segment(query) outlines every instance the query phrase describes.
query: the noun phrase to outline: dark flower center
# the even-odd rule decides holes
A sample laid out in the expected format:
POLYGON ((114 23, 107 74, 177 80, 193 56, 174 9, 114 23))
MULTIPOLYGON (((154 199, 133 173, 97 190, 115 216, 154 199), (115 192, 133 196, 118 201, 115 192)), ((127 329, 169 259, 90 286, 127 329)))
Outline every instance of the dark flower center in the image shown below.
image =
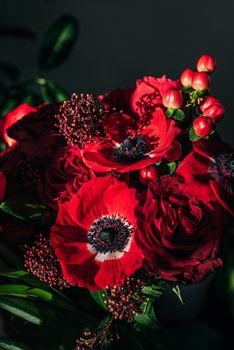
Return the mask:
POLYGON ((101 217, 94 221, 88 232, 88 239, 91 246, 96 249, 96 251, 103 254, 107 253, 111 253, 119 251, 121 252, 126 246, 129 241, 131 234, 133 231, 133 226, 124 218, 120 216, 116 215, 107 215, 101 217))
POLYGON ((216 164, 219 174, 230 180, 234 180, 234 156, 233 154, 226 153, 219 155, 216 159, 216 164))
POLYGON ((124 140, 115 150, 114 152, 114 156, 118 158, 119 161, 137 161, 143 159, 145 155, 146 149, 146 143, 143 137, 142 136, 138 136, 134 138, 129 137, 124 140))

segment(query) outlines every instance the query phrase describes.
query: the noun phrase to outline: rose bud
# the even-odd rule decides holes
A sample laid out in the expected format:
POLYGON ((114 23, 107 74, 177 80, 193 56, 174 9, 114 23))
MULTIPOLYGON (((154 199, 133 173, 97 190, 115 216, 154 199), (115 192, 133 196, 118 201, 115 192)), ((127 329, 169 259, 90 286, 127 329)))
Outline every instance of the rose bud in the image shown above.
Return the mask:
POLYGON ((204 112, 204 110, 210 106, 211 105, 217 103, 219 103, 218 99, 215 97, 211 96, 207 96, 202 102, 199 106, 201 111, 204 112))
POLYGON ((181 75, 180 80, 182 85, 186 88, 188 88, 192 86, 192 82, 194 73, 192 69, 188 68, 184 70, 181 75))
POLYGON ((168 108, 176 109, 180 108, 183 102, 183 100, 181 94, 177 89, 171 88, 172 89, 168 89, 163 95, 162 98, 163 105, 168 108))
POLYGON ((213 128, 214 124, 212 118, 208 117, 201 116, 196 119, 195 119, 193 123, 193 127, 197 136, 203 137, 208 136, 211 132, 213 128))
POLYGON ((143 185, 147 185, 152 181, 156 180, 159 176, 159 173, 156 167, 152 165, 149 166, 144 168, 140 170, 139 177, 140 181, 143 185))
POLYGON ((212 118, 215 123, 219 122, 223 119, 224 115, 224 108, 222 104, 218 103, 215 103, 211 105, 204 110, 203 115, 204 116, 212 118))
POLYGON ((208 89, 210 83, 210 79, 207 73, 203 72, 195 72, 193 77, 192 84, 193 89, 202 91, 208 89))
POLYGON ((207 72, 211 73, 214 72, 215 68, 215 61, 213 57, 214 56, 208 55, 203 55, 198 59, 197 64, 197 70, 200 72, 207 72))

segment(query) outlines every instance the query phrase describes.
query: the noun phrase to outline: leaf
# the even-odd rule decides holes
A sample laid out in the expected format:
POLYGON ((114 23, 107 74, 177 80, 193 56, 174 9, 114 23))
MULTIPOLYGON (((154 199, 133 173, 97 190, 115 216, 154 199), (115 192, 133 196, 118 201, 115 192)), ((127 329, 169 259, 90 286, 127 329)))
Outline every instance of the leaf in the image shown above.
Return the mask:
POLYGON ((18 67, 12 64, 4 62, 0 62, 0 72, 2 73, 12 80, 17 80, 19 77, 20 72, 19 71, 18 67))
POLYGON ((33 196, 29 194, 23 193, 18 193, 15 195, 9 196, 6 201, 2 202, 0 206, 0 209, 6 213, 11 215, 19 219, 27 221, 31 221, 33 220, 40 219, 42 215, 44 210, 46 207, 33 196))
POLYGON ((185 118, 185 114, 181 109, 177 109, 174 114, 173 117, 173 119, 179 121, 183 121, 185 118))
POLYGON ((39 66, 40 70, 48 70, 54 68, 58 66, 65 61, 71 52, 77 39, 79 30, 79 26, 77 20, 73 17, 69 15, 64 15, 53 23, 44 36, 39 54, 39 66))
POLYGON ((149 328, 156 329, 160 328, 159 323, 155 315, 154 309, 154 305, 152 301, 153 300, 148 299, 142 303, 142 313, 137 313, 135 316, 135 321, 141 325, 149 328))
POLYGON ((19 299, 15 297, 9 296, 0 296, 0 308, 1 308, 17 316, 26 320, 27 321, 36 325, 41 325, 42 323, 42 319, 41 317, 39 308, 36 306, 31 302, 29 300, 19 299))
POLYGON ((168 118, 172 117, 175 111, 173 108, 168 108, 166 111, 166 115, 168 118))
POLYGON ((185 304, 184 303, 181 293, 180 289, 178 285, 177 285, 173 287, 172 290, 176 295, 179 299, 181 303, 181 304, 185 304))
POLYGON ((144 294, 145 295, 152 297, 158 297, 162 295, 162 293, 161 289, 162 289, 160 285, 153 285, 151 286, 147 286, 143 287, 142 291, 144 294))
POLYGON ((189 135, 190 141, 196 141, 201 139, 201 137, 196 134, 194 129, 192 126, 189 131, 189 135))
POLYGON ((14 284, 3 284, 1 285, 0 286, 0 295, 8 295, 27 298, 28 297, 35 297, 47 302, 52 301, 53 297, 52 293, 49 292, 42 289, 36 288, 32 288, 26 285, 14 284))
POLYGON ((52 82, 45 79, 38 79, 37 82, 39 84, 41 92, 41 94, 43 102, 54 103, 61 102, 69 98, 69 94, 62 88, 58 85, 52 82))
POLYGON ((177 163, 175 162, 171 162, 167 164, 167 166, 169 169, 169 174, 171 175, 175 172, 177 165, 177 163))
POLYGON ((14 38, 27 39, 33 41, 37 38, 36 37, 35 33, 31 30, 27 28, 21 27, 7 26, 5 27, 0 27, 0 36, 5 36, 14 38))
POLYGON ((30 350, 30 348, 24 344, 12 341, 2 338, 0 338, 0 343, 1 349, 12 350, 30 350))
POLYGON ((103 291, 94 292, 90 291, 90 294, 92 297, 103 309, 108 310, 108 308, 107 304, 104 303, 104 300, 102 294, 105 293, 105 290, 101 290, 103 291))

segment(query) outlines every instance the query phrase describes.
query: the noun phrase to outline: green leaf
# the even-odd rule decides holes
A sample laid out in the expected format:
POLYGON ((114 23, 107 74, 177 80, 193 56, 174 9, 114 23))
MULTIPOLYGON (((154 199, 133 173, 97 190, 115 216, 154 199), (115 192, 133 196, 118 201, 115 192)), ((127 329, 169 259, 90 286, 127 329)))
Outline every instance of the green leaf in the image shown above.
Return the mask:
POLYGON ((148 299, 142 303, 142 313, 137 313, 135 316, 135 321, 144 327, 152 328, 153 329, 157 329, 160 327, 154 311, 154 305, 152 301, 153 300, 148 299))
POLYGON ((189 131, 189 135, 190 141, 196 141, 201 139, 201 137, 196 134, 194 129, 192 126, 189 131))
POLYGON ((37 79, 37 83, 38 83, 40 87, 42 100, 45 102, 52 103, 62 102, 63 101, 69 98, 69 94, 62 88, 58 85, 50 81, 40 78, 42 79, 37 79))
POLYGON ((53 23, 44 36, 39 54, 39 66, 40 70, 48 70, 56 67, 65 61, 69 55, 73 48, 75 43, 78 36, 79 28, 77 20, 73 17, 69 15, 64 15, 53 23))
POLYGON ((0 338, 0 345, 1 349, 12 350, 30 350, 30 348, 24 344, 12 341, 2 338, 0 338))
POLYGON ((52 301, 53 297, 52 293, 49 292, 39 288, 32 288, 26 285, 14 284, 4 284, 0 285, 0 295, 8 295, 27 298, 28 297, 35 297, 47 302, 52 301))
POLYGON ((185 119, 185 115, 183 111, 181 109, 177 109, 174 114, 173 117, 173 119, 179 121, 183 121, 185 119))
POLYGON ((92 297, 103 309, 108 310, 108 308, 107 304, 104 303, 103 293, 105 293, 105 290, 103 290, 96 292, 91 292, 90 290, 90 294, 92 297))
POLYGON ((166 115, 168 118, 172 117, 175 111, 173 108, 168 108, 166 111, 166 115))
POLYGON ((28 300, 20 299, 15 297, 9 296, 0 296, 0 308, 1 308, 17 316, 26 320, 27 321, 36 325, 41 325, 42 323, 42 319, 40 313, 40 309, 34 304, 28 300))
POLYGON ((18 193, 15 195, 9 196, 6 201, 2 202, 0 206, 0 209, 6 213, 11 215, 19 219, 27 221, 31 221, 33 220, 40 219, 46 207, 33 196, 29 194, 25 193, 18 193))
POLYGON ((180 289, 178 285, 177 285, 173 287, 172 290, 176 295, 179 299, 182 304, 184 304, 184 303, 181 293, 180 289))
POLYGON ((153 298, 157 297, 156 298, 162 295, 162 289, 161 285, 150 285, 152 286, 147 286, 143 287, 142 292, 149 297, 153 297, 153 298))
POLYGON ((175 172, 177 165, 177 163, 175 162, 171 162, 167 164, 167 166, 169 169, 169 174, 171 175, 175 172))

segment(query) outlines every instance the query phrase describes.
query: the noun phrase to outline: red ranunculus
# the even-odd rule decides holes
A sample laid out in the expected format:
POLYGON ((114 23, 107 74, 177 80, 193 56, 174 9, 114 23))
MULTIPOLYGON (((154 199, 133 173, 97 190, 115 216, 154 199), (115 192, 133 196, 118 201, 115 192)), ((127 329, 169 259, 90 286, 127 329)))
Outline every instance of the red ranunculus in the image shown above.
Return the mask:
POLYGON ((36 109, 26 103, 23 103, 16 108, 0 119, 0 135, 3 140, 9 147, 14 145, 15 143, 16 145, 16 140, 10 137, 9 136, 7 132, 9 128, 15 124, 24 117, 30 113, 35 112, 36 112, 36 109))
POLYGON ((175 139, 181 131, 177 126, 176 121, 167 118, 161 108, 156 108, 149 120, 149 124, 144 126, 139 122, 137 122, 131 117, 125 114, 116 113, 107 118, 104 126, 107 137, 108 138, 98 143, 90 143, 81 151, 85 164, 94 171, 101 172, 107 172, 111 171, 124 172, 132 171, 140 169, 149 165, 160 161, 164 158, 171 160, 178 160, 181 155, 181 146, 175 139))
POLYGON ((222 142, 216 142, 208 140, 202 140, 193 142, 193 150, 181 163, 176 172, 182 189, 191 195, 202 200, 207 201, 214 200, 214 198, 219 201, 222 206, 232 215, 234 216, 234 202, 233 198, 234 192, 234 149, 230 146, 222 142))
POLYGON ((181 84, 179 80, 174 81, 169 79, 164 75, 162 78, 158 78, 149 76, 147 76, 141 79, 137 80, 136 87, 132 94, 131 101, 131 106, 134 113, 140 117, 142 117, 145 115, 150 114, 154 111, 156 107, 163 107, 162 97, 167 90, 172 88, 177 89, 181 89, 181 84))
POLYGON ((4 200, 6 188, 6 182, 4 174, 0 171, 0 203, 4 200))
POLYGON ((59 202, 59 210, 57 220, 51 231, 51 243, 60 262, 64 277, 71 285, 76 285, 93 290, 99 290, 103 289, 107 286, 113 286, 125 280, 125 278, 133 273, 141 267, 143 258, 141 252, 136 244, 135 239, 136 219, 134 213, 134 209, 137 203, 134 189, 129 189, 124 182, 121 182, 110 176, 92 179, 84 184, 68 201, 64 201, 59 202))
POLYGON ((160 182, 151 182, 141 201, 136 210, 139 228, 136 235, 137 242, 143 252, 145 259, 145 266, 151 272, 159 275, 165 279, 173 281, 179 281, 196 282, 204 278, 207 273, 213 271, 223 263, 218 255, 218 251, 222 230, 219 219, 222 208, 216 203, 208 206, 192 197, 188 196, 181 190, 175 177, 169 176, 162 176, 160 182))
POLYGON ((77 190, 86 182, 94 176, 93 172, 86 166, 82 160, 80 151, 77 145, 72 147, 65 147, 59 150, 55 156, 54 160, 52 164, 48 166, 45 172, 45 180, 39 184, 38 188, 42 201, 47 205, 52 208, 57 209, 57 200, 60 195, 70 183, 77 190))

